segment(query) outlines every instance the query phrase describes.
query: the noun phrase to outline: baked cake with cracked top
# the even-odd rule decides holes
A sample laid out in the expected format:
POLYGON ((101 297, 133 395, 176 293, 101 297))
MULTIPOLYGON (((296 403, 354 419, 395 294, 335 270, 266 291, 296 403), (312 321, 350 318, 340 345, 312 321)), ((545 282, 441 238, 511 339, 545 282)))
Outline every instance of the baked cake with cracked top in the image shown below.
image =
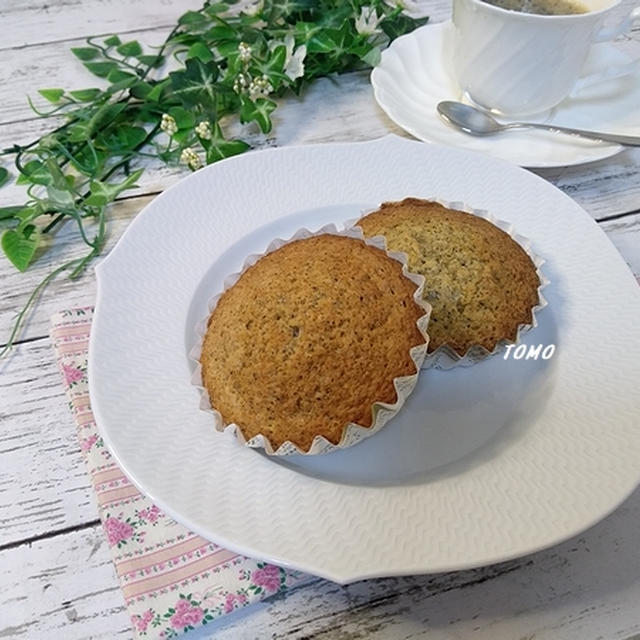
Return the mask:
POLYGON ((377 210, 361 218, 356 224, 361 227, 366 237, 385 236, 388 250, 403 251, 408 255, 408 269, 425 277, 424 299, 433 306, 429 326, 429 354, 446 343, 461 356, 473 345, 481 345, 491 352, 500 339, 515 341, 518 325, 532 322, 532 309, 538 302, 538 288, 540 284, 535 265, 525 251, 506 233, 487 220, 472 214, 447 208, 435 202, 411 198, 397 202, 386 202, 377 210))
POLYGON ((384 252, 355 238, 325 234, 291 242, 264 256, 242 274, 239 280, 222 295, 209 319, 201 355, 202 379, 212 404, 226 423, 236 423, 247 440, 262 433, 276 449, 288 439, 306 452, 317 434, 337 445, 347 424, 353 422, 368 428, 372 425, 372 405, 376 402, 394 403, 397 399, 393 378, 416 374, 416 367, 409 353, 411 348, 426 342, 415 322, 426 313, 412 298, 418 286, 402 274, 402 265, 384 252))

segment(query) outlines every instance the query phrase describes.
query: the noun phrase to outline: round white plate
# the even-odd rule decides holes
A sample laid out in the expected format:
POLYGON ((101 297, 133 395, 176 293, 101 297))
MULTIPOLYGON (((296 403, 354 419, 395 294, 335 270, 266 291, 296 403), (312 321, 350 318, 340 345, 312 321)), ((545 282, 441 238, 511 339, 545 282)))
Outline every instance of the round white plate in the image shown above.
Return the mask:
POLYGON ((388 136, 374 142, 293 147, 249 153, 200 170, 159 196, 138 215, 110 255, 97 268, 98 296, 89 354, 90 393, 98 426, 119 464, 135 484, 170 515, 198 533, 234 551, 344 582, 367 577, 453 570, 506 560, 557 543, 592 525, 624 500, 640 480, 640 394, 640 347, 636 323, 640 313, 640 289, 619 254, 590 217, 577 204, 545 181, 511 164, 482 155, 388 136), (194 327, 227 274, 238 271, 246 255, 264 250, 274 237, 287 237, 302 226, 315 230, 329 222, 340 223, 381 202, 410 196, 463 201, 513 223, 547 262, 543 269, 552 283, 544 290, 550 304, 538 315, 539 326, 525 335, 526 344, 558 345, 551 360, 506 360, 498 356, 470 368, 422 372, 418 387, 399 416, 375 436, 348 450, 320 457, 272 459, 214 430, 210 415, 198 410, 198 391, 190 384, 191 364, 187 355, 195 339, 194 327))
MULTIPOLYGON (((622 146, 549 132, 531 130, 511 131, 489 137, 475 137, 463 133, 443 121, 435 109, 441 100, 462 100, 462 93, 450 70, 451 22, 446 22, 422 27, 397 39, 382 54, 382 59, 370 76, 376 101, 393 121, 418 139, 481 152, 525 166, 538 168, 571 165, 599 160, 618 153, 622 146)), ((526 119, 571 127, 640 136, 640 65, 637 72, 586 88, 545 115, 526 119)), ((584 68, 586 75, 605 68, 629 63, 629 57, 609 43, 594 45, 584 68)))

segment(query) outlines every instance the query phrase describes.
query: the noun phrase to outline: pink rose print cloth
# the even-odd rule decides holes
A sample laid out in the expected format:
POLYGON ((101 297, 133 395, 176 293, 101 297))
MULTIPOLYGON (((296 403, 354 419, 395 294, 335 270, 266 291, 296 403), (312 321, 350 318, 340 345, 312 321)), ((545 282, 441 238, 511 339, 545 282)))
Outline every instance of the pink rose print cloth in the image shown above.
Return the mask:
POLYGON ((288 589, 309 579, 306 575, 250 559, 227 550, 194 534, 167 516, 134 487, 113 460, 99 435, 91 410, 87 379, 87 352, 93 311, 90 307, 59 312, 52 317, 51 338, 78 433, 79 442, 96 495, 100 515, 130 617, 134 636, 152 640, 173 638, 200 627, 221 616, 288 589))

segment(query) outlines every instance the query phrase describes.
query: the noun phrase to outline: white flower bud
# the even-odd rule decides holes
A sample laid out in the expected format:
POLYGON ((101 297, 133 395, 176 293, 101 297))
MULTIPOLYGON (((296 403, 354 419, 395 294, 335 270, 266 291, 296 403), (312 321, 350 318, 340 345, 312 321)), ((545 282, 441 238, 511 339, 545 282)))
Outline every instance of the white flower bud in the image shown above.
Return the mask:
POLYGON ((195 131, 199 138, 206 140, 211 140, 212 132, 210 124, 208 121, 202 121, 196 126, 195 131))
POLYGON ((160 127, 163 132, 167 133, 167 135, 172 136, 178 131, 177 123, 174 118, 170 115, 166 113, 162 115, 161 120, 160 127))
POLYGON ((239 57, 242 62, 246 64, 251 60, 252 52, 251 46, 244 42, 240 42, 238 46, 239 57))
POLYGON ((185 164, 187 164, 189 168, 195 171, 196 170, 202 167, 202 162, 199 157, 198 154, 189 147, 186 147, 181 154, 180 161, 185 164))
POLYGON ((250 98, 254 100, 261 97, 266 97, 274 90, 267 75, 263 75, 263 76, 252 79, 249 85, 248 90, 250 98))

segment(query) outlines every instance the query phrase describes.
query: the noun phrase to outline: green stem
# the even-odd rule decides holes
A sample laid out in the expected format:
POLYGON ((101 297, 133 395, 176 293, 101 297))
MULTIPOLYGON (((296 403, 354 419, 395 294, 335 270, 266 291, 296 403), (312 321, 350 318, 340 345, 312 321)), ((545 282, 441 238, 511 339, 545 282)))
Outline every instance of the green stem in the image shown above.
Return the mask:
POLYGON ((36 287, 19 313, 17 317, 7 343, 0 351, 0 359, 13 347, 17 335, 24 322, 27 313, 34 303, 38 296, 51 280, 55 278, 60 273, 68 269, 81 259, 78 258, 65 263, 46 276, 36 287))
POLYGON ((127 67, 132 70, 139 76, 139 68, 126 62, 124 58, 117 58, 112 56, 108 54, 108 49, 94 42, 93 41, 93 37, 89 37, 86 41, 90 45, 100 50, 102 54, 105 59, 110 60, 119 64, 127 67))
MULTIPOLYGON (((42 233, 47 233, 53 229, 57 224, 65 218, 66 214, 64 213, 59 213, 51 222, 42 229, 42 233)), ((52 212, 45 212, 48 213, 54 213, 52 212)))
MULTIPOLYGON (((41 137, 25 145, 13 145, 12 147, 6 148, 0 151, 0 155, 4 155, 19 154, 24 152, 40 143, 41 137)), ((51 131, 48 135, 53 135, 62 131, 72 124, 78 121, 78 117, 71 117, 69 121, 62 125, 51 131)))
POLYGON ((88 254, 82 259, 69 276, 69 278, 73 280, 78 278, 81 274, 85 268, 88 263, 99 254, 99 249, 96 247, 94 247, 89 254, 88 254))

